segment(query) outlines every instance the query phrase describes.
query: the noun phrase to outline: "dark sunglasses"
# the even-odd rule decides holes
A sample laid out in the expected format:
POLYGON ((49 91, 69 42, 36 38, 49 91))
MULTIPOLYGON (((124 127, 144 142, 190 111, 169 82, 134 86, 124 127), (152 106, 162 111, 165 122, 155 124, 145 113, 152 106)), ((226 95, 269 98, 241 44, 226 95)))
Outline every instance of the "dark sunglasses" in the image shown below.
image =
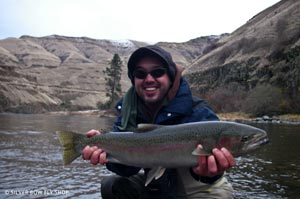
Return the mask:
POLYGON ((165 73, 166 75, 167 69, 165 68, 159 67, 161 68, 154 68, 153 70, 149 71, 147 71, 143 69, 137 69, 133 72, 133 76, 139 79, 145 79, 149 73, 153 78, 158 78, 164 75, 165 73))

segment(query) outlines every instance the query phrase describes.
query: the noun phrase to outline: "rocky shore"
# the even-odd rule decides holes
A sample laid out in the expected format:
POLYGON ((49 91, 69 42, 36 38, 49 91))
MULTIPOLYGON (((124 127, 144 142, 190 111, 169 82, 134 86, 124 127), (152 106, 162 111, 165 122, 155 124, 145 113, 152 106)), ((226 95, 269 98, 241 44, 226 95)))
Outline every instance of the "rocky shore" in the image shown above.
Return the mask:
POLYGON ((262 123, 276 123, 293 124, 298 124, 298 125, 300 124, 300 120, 289 118, 290 119, 286 118, 281 118, 277 116, 270 117, 268 116, 264 116, 262 117, 258 117, 250 120, 253 122, 262 123))
POLYGON ((116 117, 117 114, 116 111, 112 110, 86 110, 82 111, 64 111, 50 112, 46 114, 53 115, 79 115, 88 116, 105 117, 116 117))
POLYGON ((239 114, 233 113, 235 114, 227 113, 225 114, 218 114, 219 118, 222 120, 229 121, 240 122, 245 123, 243 122, 252 123, 268 123, 279 124, 283 124, 300 125, 300 116, 298 115, 292 115, 274 116, 267 116, 267 115, 260 117, 253 118, 243 114, 239 114))

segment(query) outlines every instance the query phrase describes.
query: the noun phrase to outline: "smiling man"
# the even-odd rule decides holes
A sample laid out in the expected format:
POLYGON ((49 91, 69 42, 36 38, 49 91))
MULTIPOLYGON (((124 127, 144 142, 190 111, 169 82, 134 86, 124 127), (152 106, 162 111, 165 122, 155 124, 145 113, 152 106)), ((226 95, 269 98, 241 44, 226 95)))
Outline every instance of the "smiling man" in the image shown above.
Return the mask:
POLYGON ((161 102, 165 96, 171 86, 171 82, 167 74, 166 75, 167 70, 162 64, 158 58, 152 57, 145 57, 139 61, 136 65, 136 69, 133 71, 133 75, 135 78, 134 82, 137 94, 144 102, 146 106, 156 108, 155 106, 161 102))
MULTIPOLYGON (((174 63, 170 53, 155 45, 138 48, 130 57, 128 63, 128 75, 133 85, 128 91, 124 97, 116 106, 119 113, 119 115, 114 125, 114 131, 134 131, 138 124, 143 123, 150 123, 164 125, 170 125, 201 121, 218 120, 217 116, 207 105, 203 100, 192 96, 189 86, 185 79, 181 75, 182 69, 174 63)), ((213 155, 209 156, 200 156, 198 165, 192 168, 168 168, 161 178, 154 180, 146 187, 144 185, 149 168, 140 168, 113 163, 109 163, 106 158, 108 154, 104 151, 96 147, 91 147, 87 146, 82 152, 83 158, 90 161, 93 164, 106 164, 107 168, 117 174, 103 179, 101 183, 101 193, 103 199, 162 199, 193 198, 233 198, 233 191, 231 186, 227 181, 224 175, 225 170, 235 165, 235 160, 229 151, 224 148, 220 149, 213 149, 213 155), (144 169, 143 173, 139 172, 144 169)), ((98 131, 92 130, 87 132, 87 136, 91 136, 101 133, 98 131)))

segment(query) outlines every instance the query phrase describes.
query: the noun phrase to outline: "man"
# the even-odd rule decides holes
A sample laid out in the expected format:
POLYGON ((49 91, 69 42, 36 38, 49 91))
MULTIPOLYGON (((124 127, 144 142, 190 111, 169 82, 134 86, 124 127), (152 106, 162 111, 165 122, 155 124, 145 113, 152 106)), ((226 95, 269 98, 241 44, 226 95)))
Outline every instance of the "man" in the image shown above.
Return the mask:
MULTIPOLYGON (((117 119, 114 125, 114 131, 133 131, 139 123, 151 123, 163 125, 170 125, 201 121, 218 120, 217 116, 206 104, 203 100, 192 96, 188 83, 181 76, 182 69, 176 66, 170 54, 158 46, 152 45, 137 49, 131 56, 128 62, 128 75, 133 85, 128 91, 123 99, 118 103, 116 107, 120 114, 117 119)), ((199 156, 199 164, 193 168, 181 168, 167 169, 163 176, 157 180, 153 180, 147 187, 144 186, 145 182, 145 177, 149 170, 114 163, 107 162, 106 158, 107 154, 99 148, 87 146, 82 152, 84 160, 89 160, 93 164, 106 164, 107 168, 117 174, 102 180, 101 187, 101 192, 103 199, 114 198, 138 199, 153 198, 167 199, 170 198, 233 198, 233 192, 232 188, 223 175, 226 170, 235 165, 235 160, 229 151, 224 148, 220 149, 213 149, 213 155, 207 157, 203 156, 199 156), (144 170, 144 175, 139 171, 144 170)), ((92 130, 87 133, 87 136, 91 136, 101 133, 98 131, 92 130)))

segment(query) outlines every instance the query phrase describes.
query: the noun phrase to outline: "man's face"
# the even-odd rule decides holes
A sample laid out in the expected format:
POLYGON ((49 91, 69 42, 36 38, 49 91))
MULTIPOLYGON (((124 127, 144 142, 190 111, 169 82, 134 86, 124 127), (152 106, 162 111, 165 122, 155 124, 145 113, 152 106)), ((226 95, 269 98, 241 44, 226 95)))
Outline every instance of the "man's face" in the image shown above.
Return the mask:
POLYGON ((171 82, 167 74, 167 70, 163 71, 165 68, 162 62, 158 59, 154 57, 145 57, 138 61, 136 65, 135 71, 146 74, 144 78, 140 76, 142 75, 134 75, 134 79, 135 87, 136 91, 140 98, 144 100, 145 104, 150 105, 157 104, 161 102, 166 95, 170 87, 171 83, 171 82), (144 72, 150 72, 153 71, 153 76, 149 73, 147 74, 144 72))

